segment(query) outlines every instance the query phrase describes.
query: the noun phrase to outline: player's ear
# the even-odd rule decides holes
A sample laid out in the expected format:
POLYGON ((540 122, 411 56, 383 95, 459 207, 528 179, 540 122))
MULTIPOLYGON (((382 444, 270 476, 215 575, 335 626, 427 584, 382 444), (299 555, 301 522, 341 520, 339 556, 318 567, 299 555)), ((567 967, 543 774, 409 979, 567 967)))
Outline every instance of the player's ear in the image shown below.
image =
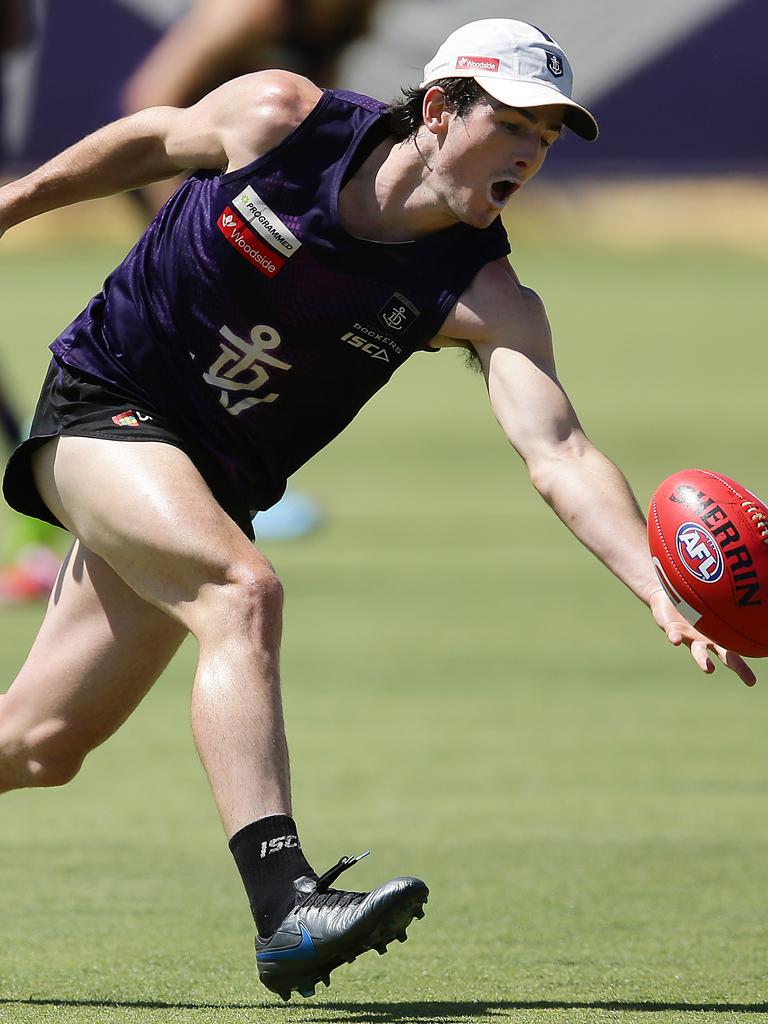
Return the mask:
POLYGON ((444 90, 436 85, 428 88, 424 96, 422 112, 424 124, 428 131, 435 135, 443 135, 447 129, 450 118, 450 111, 444 90))

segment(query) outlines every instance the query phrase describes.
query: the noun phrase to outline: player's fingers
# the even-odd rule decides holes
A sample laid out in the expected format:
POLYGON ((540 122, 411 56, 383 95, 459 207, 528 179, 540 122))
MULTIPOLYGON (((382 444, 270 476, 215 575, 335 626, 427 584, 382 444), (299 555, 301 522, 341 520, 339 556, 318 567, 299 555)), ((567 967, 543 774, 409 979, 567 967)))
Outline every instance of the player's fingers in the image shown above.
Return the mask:
POLYGON ((692 657, 700 669, 707 674, 714 672, 715 665, 710 658, 708 653, 711 645, 708 642, 700 640, 692 640, 690 643, 690 649, 692 657))
POLYGON ((664 627, 669 642, 676 647, 681 645, 683 640, 682 632, 676 624, 669 624, 664 627))
POLYGON ((708 653, 712 651, 724 665, 736 674, 745 685, 752 687, 757 681, 754 672, 741 656, 704 638, 697 632, 692 636, 685 633, 683 624, 668 623, 663 627, 670 643, 675 646, 679 646, 684 643, 689 647, 693 659, 699 668, 707 674, 711 674, 715 667, 708 653))
POLYGON ((746 686, 754 686, 757 680, 755 673, 742 657, 727 649, 714 645, 711 648, 723 664, 737 675, 746 686))

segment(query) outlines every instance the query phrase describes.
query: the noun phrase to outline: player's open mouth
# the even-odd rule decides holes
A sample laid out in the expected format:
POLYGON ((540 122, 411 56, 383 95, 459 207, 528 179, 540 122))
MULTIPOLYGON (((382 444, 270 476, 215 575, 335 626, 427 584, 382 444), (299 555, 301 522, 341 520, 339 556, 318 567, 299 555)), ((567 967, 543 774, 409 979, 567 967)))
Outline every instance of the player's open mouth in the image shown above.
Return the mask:
POLYGON ((491 190, 492 199, 496 205, 503 206, 513 193, 517 191, 520 187, 520 183, 507 179, 502 179, 492 183, 491 190))

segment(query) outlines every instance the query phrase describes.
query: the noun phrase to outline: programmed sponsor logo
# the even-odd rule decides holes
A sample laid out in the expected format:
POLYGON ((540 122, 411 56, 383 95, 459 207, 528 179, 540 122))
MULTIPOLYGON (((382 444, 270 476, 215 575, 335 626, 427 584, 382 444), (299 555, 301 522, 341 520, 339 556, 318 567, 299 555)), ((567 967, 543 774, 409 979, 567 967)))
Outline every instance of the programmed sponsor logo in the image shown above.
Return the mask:
POLYGON ((274 277, 285 264, 285 260, 265 246, 238 216, 228 206, 222 213, 217 223, 220 230, 228 242, 236 249, 254 266, 264 274, 270 278, 274 277))
POLYGON ((499 58, 462 55, 457 58, 456 65, 456 70, 465 70, 489 72, 495 73, 499 71, 500 63, 499 58))
POLYGON ((678 554, 684 566, 690 574, 700 581, 706 583, 715 583, 722 577, 724 569, 724 558, 713 536, 706 528, 694 522, 685 522, 678 528, 676 536, 676 546, 678 554))
POLYGON ((289 258, 299 249, 302 243, 279 218, 252 188, 248 187, 232 200, 235 207, 250 225, 284 257, 289 258))

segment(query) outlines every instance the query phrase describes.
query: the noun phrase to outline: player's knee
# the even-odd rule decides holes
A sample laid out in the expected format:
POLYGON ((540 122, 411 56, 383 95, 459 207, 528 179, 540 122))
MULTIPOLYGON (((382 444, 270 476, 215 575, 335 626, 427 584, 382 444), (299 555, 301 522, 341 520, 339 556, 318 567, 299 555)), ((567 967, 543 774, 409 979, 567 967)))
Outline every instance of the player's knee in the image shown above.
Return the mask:
POLYGON ((278 628, 282 618, 284 595, 282 583, 270 566, 260 565, 256 567, 246 566, 238 573, 234 584, 236 595, 235 599, 247 618, 262 628, 278 628))
POLYGON ((57 719, 36 725, 17 737, 8 736, 2 746, 6 760, 12 768, 19 788, 30 787, 53 787, 66 785, 77 775, 90 748, 78 739, 77 734, 66 722, 57 719))
POLYGON ((72 781, 79 772, 86 754, 77 755, 68 753, 63 755, 47 754, 40 758, 30 758, 27 763, 27 770, 29 778, 28 787, 45 787, 50 788, 63 786, 72 781))
POLYGON ((283 594, 282 584, 272 568, 266 561, 249 562, 232 566, 228 570, 226 581, 215 589, 213 600, 216 604, 215 615, 210 622, 219 638, 230 631, 239 639, 250 638, 269 647, 279 640, 282 620, 283 594))

